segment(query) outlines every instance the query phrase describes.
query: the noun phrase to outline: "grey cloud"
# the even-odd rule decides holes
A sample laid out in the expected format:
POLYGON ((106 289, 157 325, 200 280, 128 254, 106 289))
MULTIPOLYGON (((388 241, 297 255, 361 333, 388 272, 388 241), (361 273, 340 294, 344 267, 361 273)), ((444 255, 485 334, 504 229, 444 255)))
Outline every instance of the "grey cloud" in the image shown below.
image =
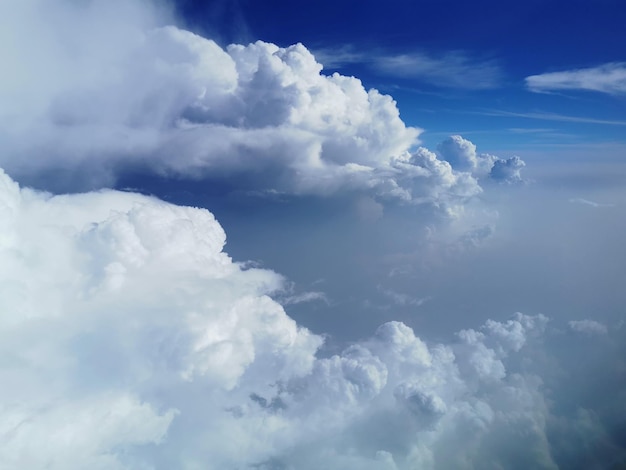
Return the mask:
POLYGON ((584 205, 596 208, 607 207, 614 207, 614 205, 609 203, 600 203, 583 198, 573 198, 569 199, 570 204, 571 203, 584 205))
POLYGON ((582 320, 575 320, 568 322, 569 327, 574 331, 581 333, 592 334, 598 334, 602 335, 607 334, 608 330, 605 325, 597 321, 588 319, 582 320))
POLYGON ((490 177, 495 180, 500 182, 513 183, 522 182, 521 171, 526 165, 522 159, 516 156, 514 156, 507 159, 499 159, 495 160, 492 168, 489 174, 490 177))

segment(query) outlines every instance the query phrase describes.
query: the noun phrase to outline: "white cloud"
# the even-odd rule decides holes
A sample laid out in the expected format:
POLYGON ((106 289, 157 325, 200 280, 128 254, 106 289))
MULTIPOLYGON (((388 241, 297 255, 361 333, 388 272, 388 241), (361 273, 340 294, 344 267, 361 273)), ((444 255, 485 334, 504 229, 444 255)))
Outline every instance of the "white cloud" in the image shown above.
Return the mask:
POLYGON ((548 112, 530 112, 522 113, 497 110, 493 110, 491 111, 476 113, 479 114, 491 116, 517 117, 540 120, 554 121, 569 122, 584 123, 617 126, 626 126, 626 121, 599 119, 591 117, 572 116, 548 112))
MULTIPOLYGON (((2 7, 13 15, 2 15, 0 26, 7 38, 2 59, 6 69, 16 71, 0 79, 2 97, 0 163, 11 176, 34 186, 56 191, 83 190, 112 185, 120 175, 140 171, 194 178, 228 179, 238 190, 323 195, 348 191, 365 192, 365 198, 426 202, 451 207, 481 191, 474 178, 412 155, 421 129, 404 125, 394 99, 373 89, 367 91, 358 79, 337 74, 321 75, 322 66, 301 43, 284 48, 264 42, 220 48, 214 41, 165 23, 170 19, 140 2, 96 1, 80 6, 68 1, 60 1, 51 13, 42 0, 36 0, 28 7, 14 0, 2 7), (24 31, 38 31, 30 37, 24 31)), ((467 77, 467 71, 453 69, 455 75, 467 77)), ((440 66, 431 64, 427 68, 431 73, 440 66)))
POLYGON ((540 74, 526 77, 526 84, 529 90, 535 92, 547 92, 561 90, 586 90, 600 92, 615 95, 626 93, 626 63, 616 62, 604 64, 595 67, 540 74))
POLYGON ((23 13, 18 25, 5 14, 2 26, 11 37, 3 60, 7 69, 22 71, 29 81, 3 79, 3 109, 0 116, 3 127, 2 165, 9 173, 43 185, 41 173, 56 170, 68 180, 56 182, 57 187, 73 188, 79 180, 85 187, 110 183, 123 170, 140 167, 192 177, 260 172, 269 177, 255 180, 252 186, 298 193, 328 193, 345 186, 368 188, 389 177, 389 159, 410 149, 421 130, 405 126, 393 99, 374 90, 365 90, 357 78, 336 75, 328 77, 320 74, 321 67, 305 47, 299 44, 284 49, 261 41, 247 46, 232 45, 223 50, 213 41, 172 26, 158 26, 157 22, 121 11, 122 20, 98 13, 116 9, 96 2, 80 7, 62 1, 53 16, 43 18, 46 9, 9 6, 23 13), (33 42, 24 40, 24 31, 33 29, 41 29, 33 42), (44 73, 40 70, 43 59, 56 64, 44 73), (121 23, 122 28, 112 41, 108 30, 117 30, 121 23), (29 83, 36 77, 45 77, 43 84, 29 83), (89 49, 82 41, 88 33, 89 49), (74 49, 67 44, 80 44, 74 49))
POLYGON ((290 305, 302 303, 306 302, 321 301, 327 304, 330 302, 324 292, 316 291, 308 291, 301 293, 287 296, 283 298, 279 298, 280 303, 283 305, 290 305))
MULTIPOLYGON (((543 316, 518 315, 431 342, 400 321, 385 322, 371 337, 349 342, 343 350, 322 349, 323 338, 298 325, 281 306, 325 298, 323 292, 296 293, 282 275, 232 260, 223 250, 226 234, 209 211, 176 206, 142 195, 109 191, 54 196, 22 187, 0 171, 0 460, 13 468, 43 469, 278 468, 380 469, 511 468, 554 468, 577 457, 563 442, 596 438, 600 465, 622 458, 624 449, 612 442, 620 396, 611 387, 602 405, 577 402, 552 366, 578 372, 571 358, 551 357, 573 335, 551 336, 543 316), (575 417, 551 405, 555 397, 576 413, 575 417)), ((362 192, 345 204, 373 229, 389 233, 387 208, 396 218, 408 218, 394 205, 382 207, 389 199, 442 207, 448 214, 463 213, 466 201, 478 195, 500 161, 500 180, 519 176, 519 162, 476 153, 476 146, 456 135, 438 153, 413 147, 420 130, 404 125, 393 100, 349 77, 320 75, 320 66, 302 44, 284 48, 263 42, 221 48, 214 42, 167 24, 170 19, 142 2, 47 2, 5 2, 0 7, 1 60, 12 73, 3 75, 0 90, 0 161, 16 179, 54 188, 98 187, 136 169, 188 177, 227 178, 237 189, 296 194, 362 192)), ((490 214, 482 224, 459 222, 464 236, 452 230, 453 245, 475 246, 494 234, 490 214)), ((400 293, 430 290, 396 284, 383 294, 405 307, 423 302, 400 293)), ((355 255, 380 248, 347 219, 346 252, 354 248, 353 232, 364 244, 355 255)), ((614 383, 618 365, 600 360, 603 368, 590 367, 581 387, 603 370, 614 383)), ((359 281, 351 264, 325 285, 334 301, 334 279, 345 272, 359 281)), ((605 348, 624 344, 607 331, 605 348)), ((324 239, 324 257, 333 254, 331 237, 324 239)), ((440 235, 433 223, 431 240, 440 235)), ((578 351, 569 343, 562 350, 578 351)))
POLYGON ((420 51, 414 51, 401 54, 394 54, 379 50, 363 52, 350 45, 344 45, 339 47, 315 49, 314 53, 316 58, 326 67, 340 69, 348 64, 365 64, 381 75, 418 80, 438 87, 466 89, 487 89, 499 87, 503 72, 494 60, 478 60, 463 52, 459 51, 443 53, 438 56, 430 55, 420 51))
MULTIPOLYGON (((20 187, 2 172, 0 176, 0 204, 4 222, 0 230, 0 347, 4 365, 0 370, 0 459, 12 468, 79 469, 86 465, 104 470, 134 468, 307 468, 435 468, 509 467, 519 464, 529 468, 558 468, 558 458, 572 457, 557 443, 586 431, 577 416, 555 415, 571 427, 552 428, 553 412, 544 396, 543 380, 549 380, 558 398, 559 385, 540 357, 551 354, 546 317, 517 314, 509 321, 487 321, 481 328, 462 330, 452 342, 428 343, 402 322, 386 322, 371 337, 348 345, 342 353, 326 358, 317 354, 323 339, 298 326, 270 296, 284 288, 283 279, 275 273, 234 263, 222 250, 226 234, 207 210, 174 206, 149 197, 112 191, 55 197, 20 187)), ((608 447, 602 463, 624 454, 619 447, 608 447)), ((593 321, 571 322, 573 329, 597 329, 593 321)), ((603 417, 593 421, 596 432, 609 432, 603 417)))
POLYGON ((575 204, 580 204, 596 208, 607 207, 614 207, 614 204, 606 203, 600 203, 583 198, 571 198, 568 202, 575 204))
POLYGON ((456 52, 446 54, 439 58, 434 58, 421 53, 416 53, 378 57, 374 61, 374 66, 383 73, 393 76, 422 80, 433 85, 445 87, 467 89, 487 89, 499 87, 501 77, 501 72, 498 66, 492 61, 480 62, 470 59, 466 54, 456 52))
POLYGON ((586 319, 582 320, 575 320, 568 322, 569 327, 574 331, 582 333, 591 334, 600 334, 602 335, 607 334, 608 330, 606 326, 600 322, 593 320, 586 319))
POLYGON ((453 169, 470 173, 475 177, 479 179, 487 177, 497 182, 515 183, 523 181, 521 174, 521 170, 525 166, 525 162, 520 158, 516 156, 504 159, 488 154, 477 154, 475 145, 471 142, 458 135, 454 135, 441 142, 437 148, 438 152, 442 159, 450 163, 453 169))

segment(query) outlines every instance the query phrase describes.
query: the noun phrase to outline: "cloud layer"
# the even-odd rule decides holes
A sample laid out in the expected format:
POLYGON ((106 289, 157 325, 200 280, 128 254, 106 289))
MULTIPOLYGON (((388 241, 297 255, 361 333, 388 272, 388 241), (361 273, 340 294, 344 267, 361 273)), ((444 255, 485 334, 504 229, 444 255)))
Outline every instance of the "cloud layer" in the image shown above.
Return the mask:
POLYGON ((535 92, 546 92, 562 90, 583 90, 594 91, 614 95, 618 95, 626 93, 626 63, 618 62, 612 62, 595 67, 547 73, 526 77, 526 84, 529 90, 535 92))
MULTIPOLYGON (((222 250, 226 235, 216 220, 207 210, 175 206, 145 196, 111 191, 57 197, 21 188, 4 173, 0 174, 0 209, 4 223, 0 232, 0 336, 3 361, 0 396, 0 460, 10 468, 50 469, 231 468, 431 469, 460 468, 558 468, 581 459, 609 465, 625 457, 615 433, 624 423, 608 411, 619 405, 623 391, 615 387, 602 403, 579 401, 566 390, 585 388, 576 376, 562 380, 554 367, 570 370, 572 358, 558 356, 559 348, 570 351, 569 343, 614 357, 619 332, 590 319, 569 323, 573 332, 601 333, 608 339, 598 344, 590 333, 585 343, 549 328, 547 317, 518 314, 506 322, 488 321, 480 328, 463 330, 447 343, 426 343, 402 322, 385 322, 373 335, 330 357, 318 353, 324 339, 298 326, 270 296, 288 287, 276 273, 235 263, 222 250), (568 444, 580 439, 588 443, 585 452, 568 444)), ((606 362, 599 378, 617 384, 617 364, 606 362)), ((580 375, 587 384, 589 369, 583 363, 580 375)))
POLYGON ((2 91, 0 165, 14 177, 33 186, 55 191, 87 190, 112 185, 121 176, 135 172, 148 172, 185 178, 222 180, 242 191, 324 195, 349 191, 366 192, 369 197, 433 203, 444 207, 458 204, 482 191, 476 176, 466 169, 452 167, 424 149, 415 149, 421 130, 405 125, 392 98, 373 89, 366 90, 358 79, 337 74, 326 76, 312 54, 301 43, 284 48, 266 42, 221 47, 211 40, 173 26, 163 26, 160 13, 135 2, 90 2, 80 7, 62 1, 51 14, 41 1, 11 6, 20 19, 19 26, 6 14, 1 25, 6 37, 3 62, 15 72, 2 91), (34 37, 25 36, 24 30, 38 30, 34 37), (119 31, 111 39, 110 30, 119 31))
MULTIPOLYGON (((603 468, 624 465, 624 326, 584 317, 560 324, 541 314, 515 314, 507 320, 481 322, 431 340, 401 321, 389 321, 339 348, 296 322, 285 311, 311 302, 327 307, 335 300, 322 283, 305 292, 277 273, 245 261, 234 261, 224 250, 226 234, 210 211, 170 204, 153 197, 105 189, 82 193, 76 191, 104 187, 133 172, 221 183, 246 194, 333 195, 339 209, 354 207, 361 226, 341 212, 342 233, 325 233, 341 226, 303 227, 320 232, 298 241, 292 265, 312 260, 339 279, 334 289, 347 291, 364 278, 357 263, 341 263, 388 253, 402 259, 406 247, 414 251, 402 262, 435 263, 441 250, 456 272, 465 269, 454 255, 477 247, 493 236, 495 212, 471 203, 484 190, 511 191, 522 179, 523 160, 478 153, 474 143, 453 135, 433 151, 417 146, 420 130, 405 125, 392 98, 366 88, 357 78, 327 74, 303 44, 283 47, 264 42, 225 46, 172 25, 171 15, 144 1, 14 2, 0 4, 0 60, 10 73, 3 75, 0 94, 0 186, 0 467, 36 469, 294 469, 603 468), (482 213, 470 221, 458 217, 448 235, 433 222, 430 208, 482 213), (368 228, 393 235, 385 239, 359 234, 368 228), (347 251, 331 263, 323 264, 338 251, 347 251), (52 189, 57 195, 27 187, 52 189)), ((389 308, 418 308, 435 300, 412 285, 398 285, 390 274, 387 282, 374 284, 389 308)), ((436 76, 444 62, 404 57, 398 71, 436 76)), ((280 208, 287 238, 296 237, 296 223, 280 208)), ((360 312, 349 312, 336 328, 354 328, 360 312)), ((454 73, 467 67, 464 57, 448 59, 454 73)), ((264 211, 257 211, 257 229, 266 223, 264 211)), ((263 235, 251 230, 255 250, 263 235)), ((274 237, 271 248, 284 250, 274 237)))

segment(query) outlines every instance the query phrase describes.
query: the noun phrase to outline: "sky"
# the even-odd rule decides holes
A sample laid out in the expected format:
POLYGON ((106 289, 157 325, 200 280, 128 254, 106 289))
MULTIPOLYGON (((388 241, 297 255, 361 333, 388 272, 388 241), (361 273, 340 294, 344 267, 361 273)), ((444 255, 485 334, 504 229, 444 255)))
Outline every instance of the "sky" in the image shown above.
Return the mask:
POLYGON ((7 0, 0 4, 0 132, 0 430, 0 468, 57 469, 411 469, 626 469, 626 251, 624 247, 626 192, 626 8, 618 0, 441 1, 331 2, 156 0, 7 0))

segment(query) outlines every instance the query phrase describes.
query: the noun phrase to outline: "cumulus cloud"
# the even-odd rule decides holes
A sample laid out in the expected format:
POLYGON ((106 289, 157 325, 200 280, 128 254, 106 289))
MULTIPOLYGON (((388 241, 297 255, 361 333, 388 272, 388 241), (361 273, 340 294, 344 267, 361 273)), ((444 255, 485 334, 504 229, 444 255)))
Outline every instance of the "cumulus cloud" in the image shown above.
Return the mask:
POLYGON ((439 144, 437 148, 438 152, 442 159, 448 162, 455 170, 467 172, 479 179, 484 178, 489 178, 495 181, 501 182, 512 183, 522 182, 521 170, 525 166, 525 162, 521 158, 514 156, 507 159, 503 159, 489 154, 477 154, 475 145, 471 142, 458 135, 453 135, 439 144))
POLYGON ((37 171, 61 170, 86 172, 94 185, 110 183, 123 169, 145 166, 161 171, 196 177, 212 173, 262 172, 274 176, 271 185, 292 192, 327 192, 343 185, 369 186, 384 178, 390 158, 407 150, 415 142, 420 130, 405 126, 392 99, 374 90, 366 90, 358 79, 339 75, 325 76, 310 52, 300 44, 285 48, 264 42, 220 48, 215 42, 173 26, 164 26, 121 12, 123 29, 111 42, 107 26, 118 31, 118 20, 98 13, 115 9, 94 1, 80 7, 61 1, 57 14, 43 20, 46 9, 38 3, 33 9, 10 4, 5 9, 17 9, 21 15, 19 27, 5 14, 2 25, 10 39, 5 63, 9 69, 22 70, 24 75, 42 76, 39 63, 43 57, 57 65, 46 71, 46 84, 29 86, 16 80, 4 88, 2 117, 4 127, 2 164, 9 173, 25 178, 37 171), (21 36, 32 24, 44 29, 32 42, 21 36), (99 27, 89 31, 89 45, 82 45, 82 39, 91 24, 99 27), (81 44, 74 51, 66 42, 81 44), (73 16, 85 20, 77 26, 73 16))
MULTIPOLYGON (((175 206, 146 196, 113 191, 55 196, 22 187, 0 172, 0 208, 4 222, 0 230, 0 334, 3 363, 0 373, 0 460, 11 468, 54 469, 197 468, 399 469, 492 468, 557 468, 577 451, 558 446, 572 435, 586 434, 584 416, 591 416, 597 442, 610 442, 612 432, 600 410, 581 408, 574 418, 551 408, 542 380, 550 380, 553 391, 555 374, 544 375, 551 337, 546 316, 517 314, 507 321, 488 320, 482 327, 460 331, 452 341, 427 343, 403 322, 383 323, 371 337, 355 342, 333 357, 319 354, 324 339, 297 325, 271 296, 285 289, 285 281, 275 273, 234 262, 223 250, 225 233, 207 210, 175 206)), ((606 464, 624 456, 623 446, 611 445, 599 459, 606 464)), ((596 322, 571 322, 573 329, 596 322)))
POLYGON ((456 205, 482 191, 474 175, 463 174, 465 168, 448 167, 425 149, 415 149, 421 129, 405 125, 392 98, 373 89, 366 90, 359 79, 338 74, 324 75, 320 64, 302 43, 285 47, 259 41, 248 45, 233 44, 223 48, 212 40, 167 24, 168 18, 144 2, 95 1, 80 5, 66 1, 59 2, 52 11, 40 0, 26 4, 14 1, 5 4, 0 26, 6 38, 2 61, 13 73, 3 79, 2 94, 0 164, 12 176, 31 185, 54 191, 77 191, 113 185, 120 176, 138 171, 195 179, 227 180, 237 189, 246 191, 324 195, 348 191, 365 192, 363 201, 372 200, 366 216, 375 218, 380 199, 433 203, 443 207, 456 205), (39 31, 31 38, 24 31, 39 31))
POLYGON ((529 90, 535 92, 547 92, 561 90, 583 90, 594 91, 613 95, 617 95, 626 93, 626 63, 618 62, 612 62, 595 67, 547 73, 526 77, 525 81, 529 90))

